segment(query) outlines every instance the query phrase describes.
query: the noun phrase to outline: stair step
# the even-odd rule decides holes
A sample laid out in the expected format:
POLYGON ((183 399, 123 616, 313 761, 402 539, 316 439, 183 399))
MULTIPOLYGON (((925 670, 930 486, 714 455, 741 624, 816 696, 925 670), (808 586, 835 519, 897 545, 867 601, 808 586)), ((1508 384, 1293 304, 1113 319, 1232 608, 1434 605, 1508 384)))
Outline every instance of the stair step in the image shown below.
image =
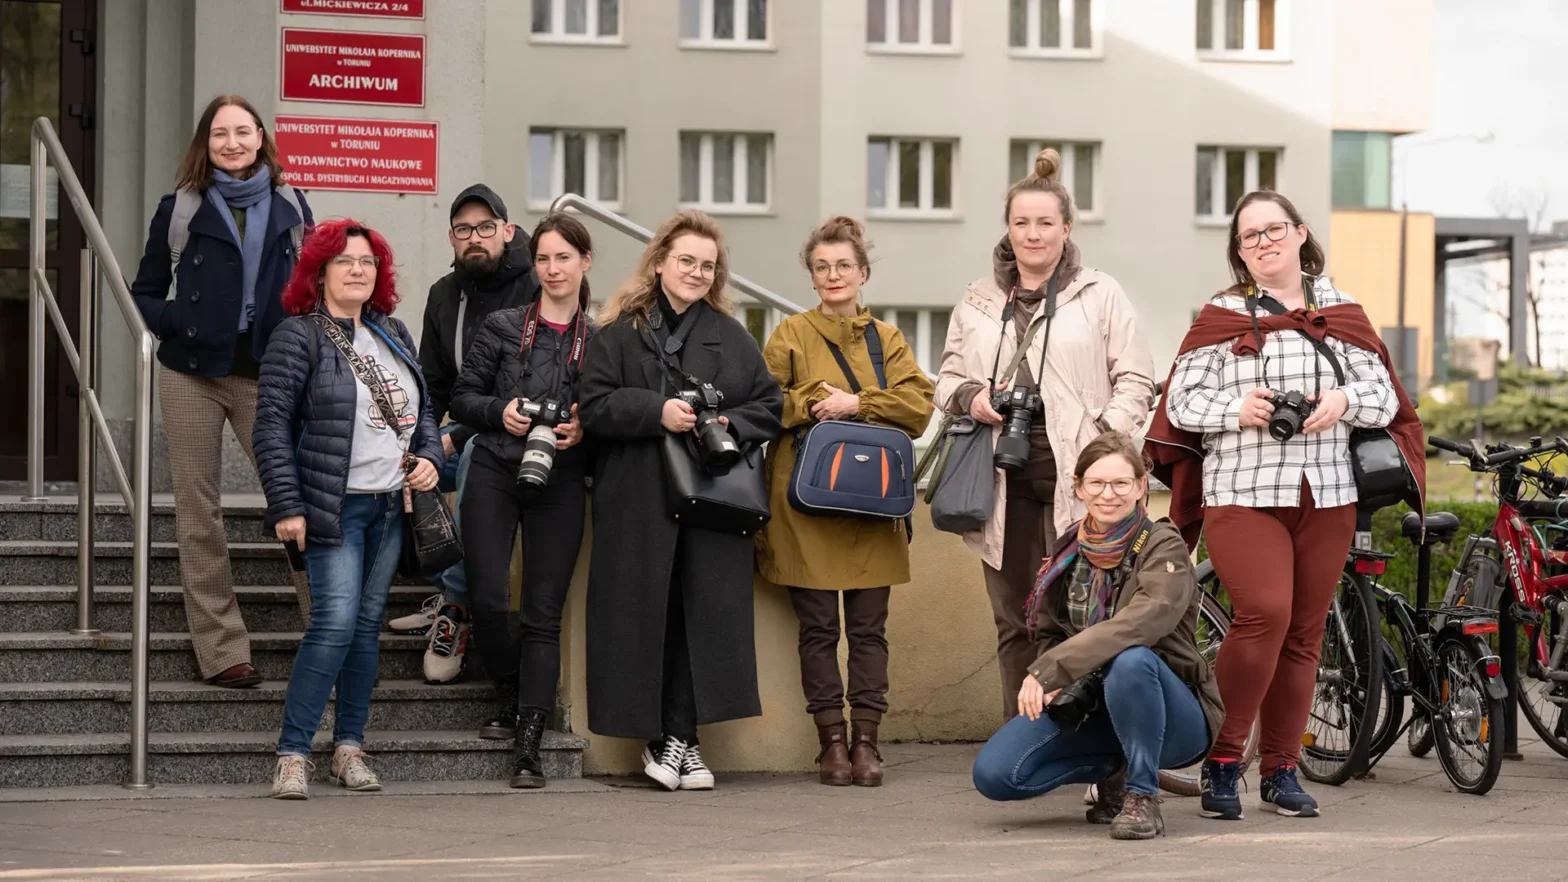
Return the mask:
MULTIPOLYGON (((47 585, 72 585, 76 584, 78 544, 74 541, 0 540, 0 561, 6 561, 0 569, 0 586, 47 585)), ((277 541, 229 542, 228 551, 235 585, 254 586, 272 586, 293 584, 283 545, 277 541)), ((127 584, 131 583, 132 543, 99 541, 95 545, 95 584, 127 584)), ((171 585, 180 583, 178 545, 172 542, 151 542, 148 578, 151 584, 171 585)))
MULTIPOLYGON (((78 537, 77 505, 74 497, 61 497, 40 503, 12 501, 0 502, 0 540, 51 540, 75 542, 78 537)), ((226 503, 223 508, 225 531, 230 542, 254 542, 266 539, 262 529, 265 506, 261 504, 226 503)), ((98 541, 131 541, 133 534, 131 519, 123 502, 101 502, 96 507, 94 534, 98 541)), ((157 542, 171 542, 177 539, 174 514, 176 508, 171 500, 151 504, 150 538, 157 542)))
MULTIPOLYGON (((75 586, 0 586, 0 633, 66 631, 76 626, 76 593, 75 586)), ((261 632, 290 632, 304 629, 293 586, 237 586, 235 590, 247 630, 261 632)), ((124 585, 100 585, 93 591, 96 605, 94 623, 100 631, 130 631, 131 589, 124 585)), ((150 629, 154 632, 184 632, 187 626, 183 602, 183 589, 177 585, 152 586, 149 610, 150 629)), ((419 610, 424 600, 437 590, 427 585, 393 585, 389 594, 386 618, 390 620, 419 610)))
MULTIPOLYGON (((126 733, 130 724, 130 689, 127 682, 42 682, 0 683, 0 735, 126 733)), ((280 724, 287 681, 267 681, 252 689, 226 689, 198 682, 160 681, 149 684, 149 727, 152 732, 264 731, 280 724)), ((418 680, 383 680, 373 694, 369 729, 376 731, 449 729, 478 730, 494 710, 494 690, 488 681, 469 681, 433 686, 418 680)), ((322 725, 330 731, 330 716, 322 725)))
MULTIPOLYGON (((0 682, 120 681, 129 679, 131 638, 128 632, 105 632, 96 636, 81 636, 60 632, 13 634, 0 632, 0 682)), ((149 664, 150 680, 200 680, 188 633, 155 632, 150 635, 149 664)), ((302 633, 294 632, 254 632, 250 634, 252 663, 266 680, 287 680, 302 633)), ((384 680, 422 679, 426 637, 380 634, 379 674, 384 680)), ((484 677, 476 654, 470 653, 467 660, 472 676, 484 677)))
MULTIPOLYGON (((384 732, 368 729, 364 748, 377 772, 387 781, 442 781, 499 779, 509 775, 510 742, 481 740, 467 730, 431 730, 384 732)), ((256 784, 260 789, 269 786, 275 764, 276 730, 190 733, 155 733, 149 736, 149 779, 157 784, 256 784)), ((0 735, 0 787, 74 786, 123 782, 129 776, 129 741, 124 734, 72 734, 64 735, 0 735)), ((587 738, 547 731, 542 751, 546 775, 555 778, 581 778, 581 757, 587 738)), ((331 733, 321 731, 314 740, 316 778, 324 779, 330 768, 331 733)))

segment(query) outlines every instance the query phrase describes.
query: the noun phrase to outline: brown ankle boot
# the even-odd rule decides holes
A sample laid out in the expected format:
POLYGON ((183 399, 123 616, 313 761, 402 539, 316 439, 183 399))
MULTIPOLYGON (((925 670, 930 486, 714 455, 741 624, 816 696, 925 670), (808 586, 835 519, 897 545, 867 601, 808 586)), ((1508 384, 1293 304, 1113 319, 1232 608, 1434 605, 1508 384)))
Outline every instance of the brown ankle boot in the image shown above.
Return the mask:
POLYGON ((850 754, 852 766, 852 783, 857 786, 881 786, 883 777, 883 766, 877 744, 878 723, 857 720, 852 723, 852 744, 850 754))
POLYGON ((819 782, 825 785, 838 786, 847 786, 851 783, 852 769, 846 735, 846 725, 843 721, 832 724, 818 726, 819 740, 821 750, 816 760, 819 766, 819 782))

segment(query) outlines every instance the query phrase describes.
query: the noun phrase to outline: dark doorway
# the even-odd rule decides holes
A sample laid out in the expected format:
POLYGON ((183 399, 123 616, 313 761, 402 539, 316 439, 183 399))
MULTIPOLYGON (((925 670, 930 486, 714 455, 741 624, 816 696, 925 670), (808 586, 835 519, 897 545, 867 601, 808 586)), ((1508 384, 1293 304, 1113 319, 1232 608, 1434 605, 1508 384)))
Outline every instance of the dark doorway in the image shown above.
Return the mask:
MULTIPOLYGON (((94 193, 93 124, 96 75, 95 40, 96 0, 0 0, 0 481, 25 478, 27 448, 29 209, 30 130, 35 117, 49 117, 87 194, 94 193)), ((46 480, 74 480, 77 440, 75 381, 51 324, 45 332, 44 471, 46 480)), ((45 263, 48 279, 69 328, 77 327, 80 291, 80 255, 85 239, 70 204, 50 175, 45 263)))

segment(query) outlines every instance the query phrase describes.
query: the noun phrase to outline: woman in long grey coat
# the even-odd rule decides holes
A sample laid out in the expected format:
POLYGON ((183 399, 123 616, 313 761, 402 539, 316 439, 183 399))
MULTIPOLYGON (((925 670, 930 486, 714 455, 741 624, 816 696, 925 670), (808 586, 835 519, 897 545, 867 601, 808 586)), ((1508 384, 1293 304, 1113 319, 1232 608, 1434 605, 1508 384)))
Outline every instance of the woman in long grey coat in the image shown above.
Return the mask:
POLYGON ((696 414, 676 393, 689 384, 676 385, 653 347, 686 335, 674 357, 682 373, 713 386, 724 396, 719 412, 729 434, 742 445, 769 442, 781 433, 782 394, 751 335, 728 313, 726 255, 720 230, 708 215, 687 210, 665 221, 642 256, 637 273, 617 291, 601 313, 602 330, 589 344, 579 388, 580 419, 597 450, 592 511, 595 536, 587 597, 587 671, 589 728, 597 734, 648 740, 643 757, 646 773, 668 789, 712 789, 713 779, 698 751, 697 725, 760 715, 753 631, 753 539, 678 524, 670 514, 663 453, 665 434, 692 431, 696 414))

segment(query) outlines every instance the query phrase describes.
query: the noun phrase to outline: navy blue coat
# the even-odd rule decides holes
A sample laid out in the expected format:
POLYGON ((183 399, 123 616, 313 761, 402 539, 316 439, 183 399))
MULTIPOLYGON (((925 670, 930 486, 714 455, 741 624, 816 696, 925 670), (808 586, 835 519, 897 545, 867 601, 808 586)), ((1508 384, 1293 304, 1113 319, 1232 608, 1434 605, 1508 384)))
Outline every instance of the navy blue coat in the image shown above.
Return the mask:
MULTIPOLYGON (((347 360, 309 317, 289 317, 276 326, 261 364, 256 415, 252 439, 258 470, 267 500, 264 529, 270 534, 279 519, 304 514, 308 541, 337 546, 342 543, 341 514, 349 470, 359 382, 347 360), (311 348, 317 352, 312 370, 311 348)), ((420 386, 420 415, 413 434, 410 452, 440 467, 445 457, 414 344, 405 324, 396 319, 368 311, 364 321, 407 365, 420 386)), ((354 330, 349 320, 337 320, 351 339, 354 330)))
MULTIPOLYGON (((242 302, 241 250, 218 208, 205 198, 189 224, 189 237, 180 259, 175 299, 166 299, 172 280, 168 235, 175 199, 174 193, 162 197, 151 223, 143 256, 131 291, 150 331, 161 340, 157 357, 166 368, 201 377, 227 377, 232 370, 242 302)), ((274 191, 269 215, 268 232, 256 283, 255 317, 251 327, 253 356, 260 362, 270 334, 286 316, 280 297, 297 260, 289 231, 302 220, 291 206, 274 191)), ((298 193, 306 225, 313 223, 312 213, 302 193, 298 193)))

